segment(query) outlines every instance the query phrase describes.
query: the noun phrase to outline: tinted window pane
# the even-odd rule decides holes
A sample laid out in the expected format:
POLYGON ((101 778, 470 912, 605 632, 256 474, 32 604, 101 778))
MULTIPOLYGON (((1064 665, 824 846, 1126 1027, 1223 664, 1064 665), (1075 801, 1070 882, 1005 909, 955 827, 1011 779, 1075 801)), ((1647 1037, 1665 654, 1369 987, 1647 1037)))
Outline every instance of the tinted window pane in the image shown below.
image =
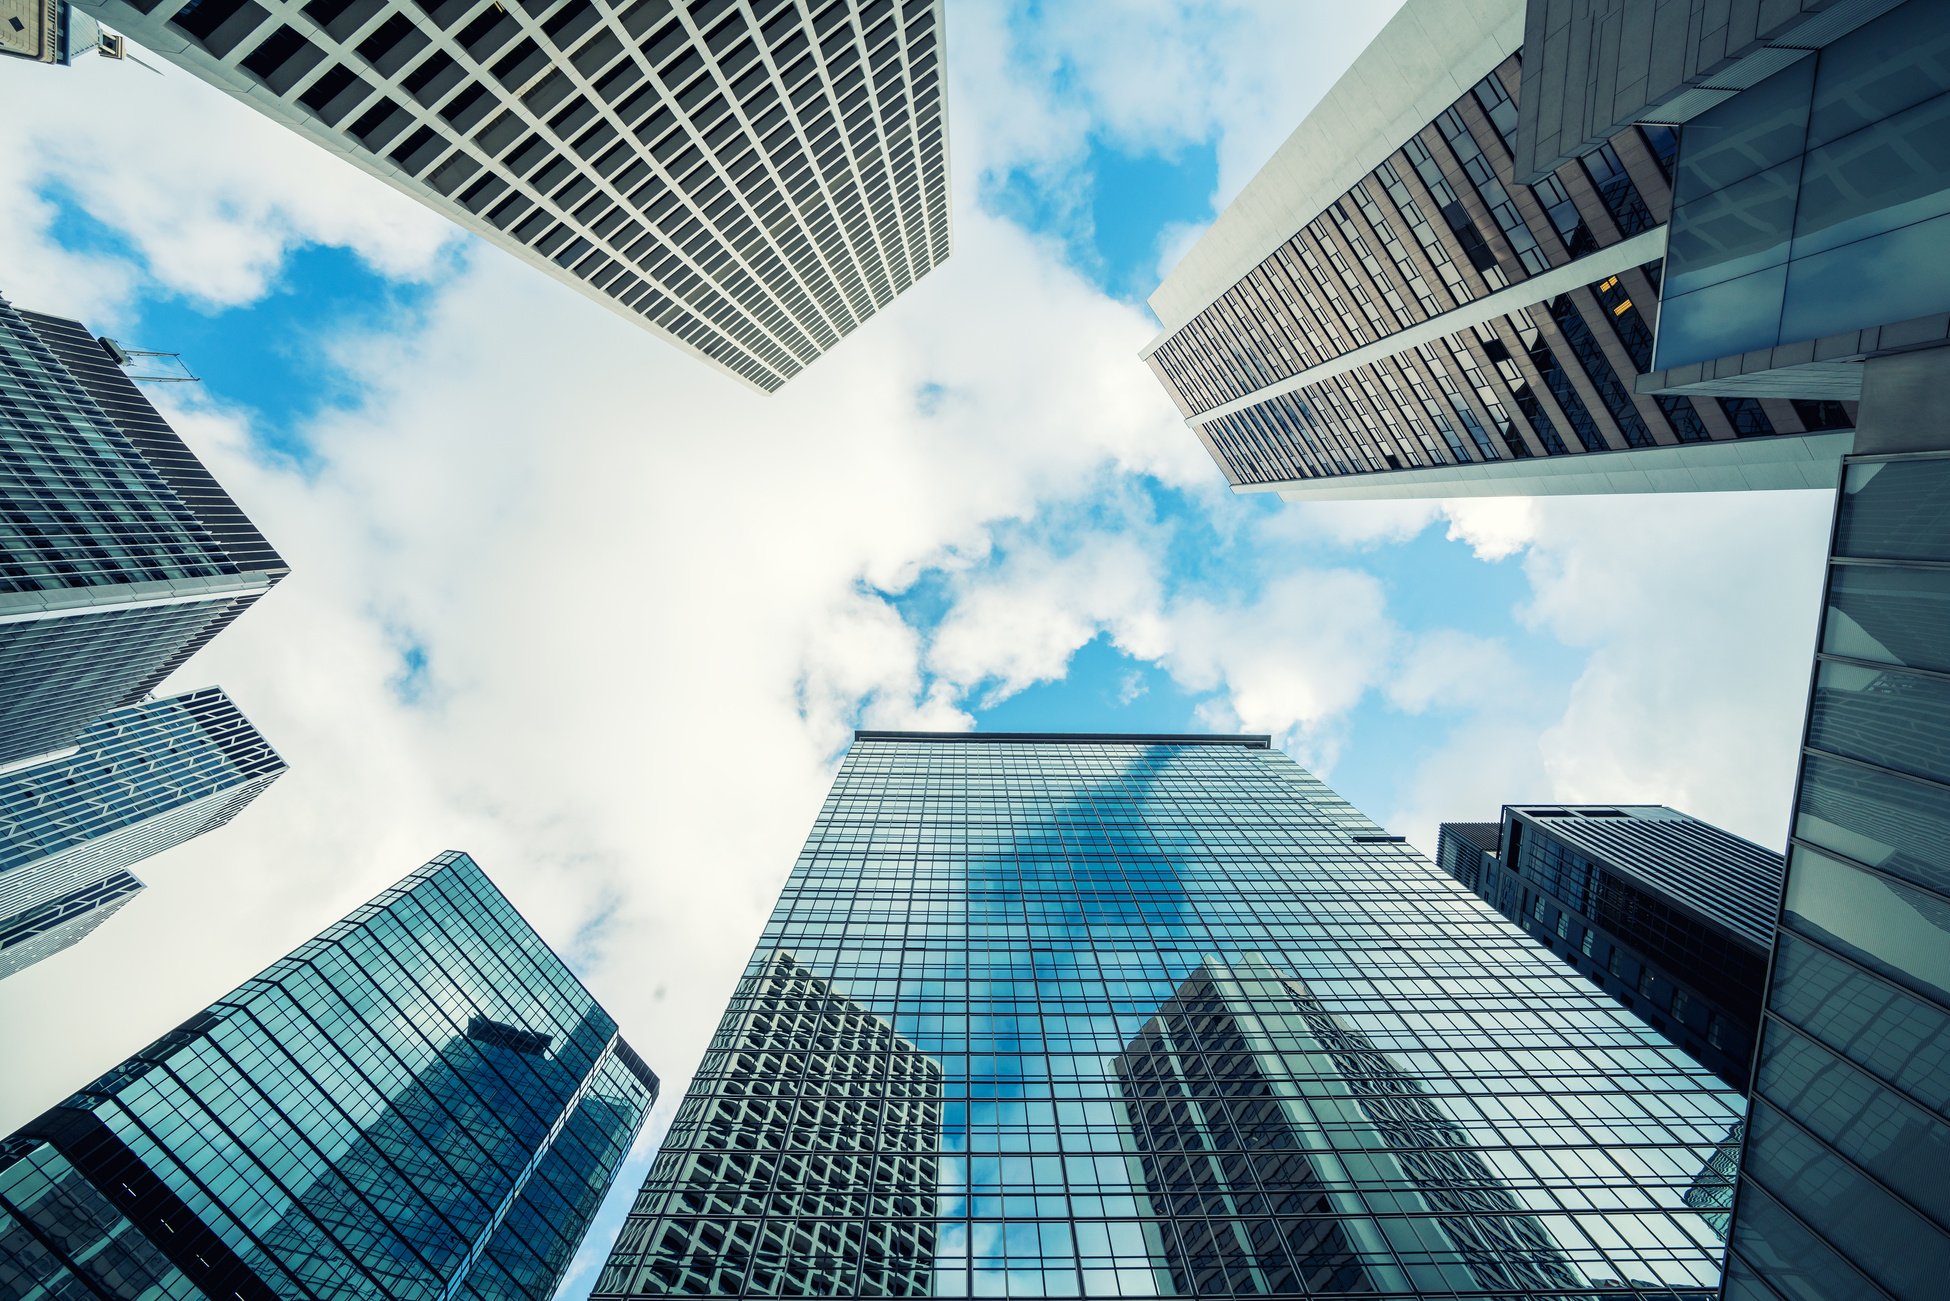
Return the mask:
POLYGON ((1872 769, 1809 755, 1804 768, 1794 832, 1799 837, 1906 879, 1950 895, 1950 790, 1872 769))
POLYGON ((1785 918, 1788 925, 1816 936, 1870 968, 1928 996, 1950 1003, 1950 901, 1901 886, 1797 845, 1790 855, 1785 918))
POLYGON ((1847 962, 1783 932, 1777 950, 1771 1010, 1866 1069, 1940 1111, 1950 1112, 1950 1017, 1942 1010, 1861 972, 1847 962))
POLYGON ((1950 25, 1944 24, 1940 5, 1923 0, 1914 0, 1832 43, 1822 51, 1813 96, 1808 134, 1810 146, 1820 145, 1909 108, 1935 94, 1950 91, 1950 25))
POLYGON ((1807 154, 1799 205, 1794 214, 1796 258, 1899 228, 1950 211, 1950 98, 1947 94, 1807 154))
POLYGON ((1894 559, 1950 560, 1950 458, 1856 463, 1848 467, 1837 530, 1836 555, 1852 557, 1894 559))
POLYGON ((1778 341, 1781 309, 1788 271, 1784 264, 1717 284, 1691 293, 1661 300, 1654 357, 1654 368, 1663 369, 1769 347, 1778 341))
POLYGON ((1819 748, 1935 780, 1950 780, 1950 682, 1900 671, 1831 662, 1819 666, 1808 743, 1819 748))
MULTIPOLYGON (((1742 1192, 1732 1243, 1734 1250, 1753 1262, 1762 1276, 1790 1301, 1827 1301, 1859 1295, 1863 1288, 1862 1278, 1840 1257, 1811 1235, 1765 1196, 1754 1189, 1750 1180, 1742 1192)), ((1728 1296, 1768 1295, 1753 1289, 1741 1293, 1730 1289, 1728 1296)))
MULTIPOLYGON (((1939 1296, 1941 1282, 1950 1275, 1950 1238, 1883 1191, 1822 1145, 1781 1118, 1769 1104, 1756 1101, 1750 1120, 1752 1128, 1745 1172, 1803 1220, 1820 1226, 1825 1238, 1859 1268, 1899 1297, 1939 1296)), ((1829 1272, 1830 1290, 1818 1294, 1831 1300, 1863 1295, 1859 1283, 1829 1272)), ((1737 1215, 1736 1241, 1750 1209, 1744 1199, 1737 1215)), ((1771 1240, 1782 1241, 1771 1227, 1764 1230, 1771 1240)))
POLYGON ((1950 242, 1950 216, 1940 216, 1872 238, 1792 261, 1789 267, 1787 292, 1782 312, 1781 339, 1807 339, 1950 311, 1950 262, 1941 252, 1950 242))
POLYGON ((1905 569, 1879 566, 1837 566, 1831 578, 1822 649, 1835 654, 1935 670, 1950 670, 1950 571, 1905 569))
POLYGON ((1797 180, 1801 171, 1799 158, 1733 183, 1676 209, 1668 246, 1665 294, 1679 295, 1784 262, 1789 254, 1789 237, 1794 225, 1797 180))
POLYGON ((1940 1220, 1950 1220, 1950 1182, 1941 1177, 1950 1164, 1950 1125, 1922 1111, 1852 1065, 1784 1026, 1772 1023, 1766 1031, 1756 1087, 1759 1092, 1848 1159, 1870 1173, 1923 1212, 1940 1220))
POLYGON ((1674 199, 1675 205, 1683 205, 1799 155, 1803 149, 1816 60, 1807 57, 1720 106, 1693 119, 1683 128, 1674 199))

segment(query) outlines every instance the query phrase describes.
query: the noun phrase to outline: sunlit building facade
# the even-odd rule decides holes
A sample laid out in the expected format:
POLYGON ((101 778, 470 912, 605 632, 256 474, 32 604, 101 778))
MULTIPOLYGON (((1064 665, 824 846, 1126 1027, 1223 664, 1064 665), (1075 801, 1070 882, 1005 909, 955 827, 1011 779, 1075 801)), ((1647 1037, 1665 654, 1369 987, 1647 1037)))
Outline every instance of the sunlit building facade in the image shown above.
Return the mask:
POLYGON ((594 1296, 893 1295, 973 1296, 1314 1295, 1509 1297, 1555 1286, 1565 1297, 1707 1298, 1718 1284, 1721 1243, 1694 1190, 1742 1112, 1736 1095, 1259 737, 1127 737, 858 733, 653 1173, 595 1286, 594 1296), (939 1088, 939 1132, 903 1119, 881 1144, 892 1168, 860 1187, 860 1128, 939 1088), (931 1273, 872 1269, 871 1243, 918 1243, 931 1273))
POLYGON ((58 754, 105 713, 137 702, 289 572, 283 561, 132 382, 115 355, 76 321, 20 310, 0 298, 0 768, 58 754))
POLYGON ((1654 365, 1654 311, 1664 276, 1678 137, 1659 123, 1631 124, 1526 184, 1514 178, 1525 18, 1522 0, 1409 0, 1292 136, 1177 265, 1149 301, 1164 327, 1143 356, 1236 491, 1277 491, 1289 499, 1442 497, 1829 486, 1848 441, 1851 411, 1835 401, 1638 394, 1634 383, 1654 365))
POLYGON ((0 1251, 11 1296, 235 1301, 402 1297, 549 1301, 658 1091, 656 1077, 619 1036, 613 1021, 465 854, 442 855, 0 1143, 0 1251))
POLYGON ((130 870, 143 860, 225 825, 286 770, 283 760, 221 690, 209 688, 113 711, 83 731, 72 756, 0 773, 0 979, 15 973, 85 937, 144 887, 130 870))
POLYGON ((425 5, 394 0, 84 0, 82 6, 129 37, 543 272, 762 391, 777 389, 946 258, 950 247, 941 0, 460 0, 425 5))

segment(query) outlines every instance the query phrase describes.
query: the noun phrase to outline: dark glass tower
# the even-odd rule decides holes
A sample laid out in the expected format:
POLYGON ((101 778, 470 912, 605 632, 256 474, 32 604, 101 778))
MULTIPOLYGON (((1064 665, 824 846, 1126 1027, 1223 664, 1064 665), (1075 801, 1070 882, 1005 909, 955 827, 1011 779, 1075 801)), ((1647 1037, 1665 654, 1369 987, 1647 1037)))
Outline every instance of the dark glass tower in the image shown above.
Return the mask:
POLYGON ((0 1256, 10 1262, 16 1296, 270 1300, 274 1298, 401 1298, 548 1301, 657 1093, 657 1081, 601 1008, 467 856, 445 853, 0 1144, 0 1256))
POLYGON ((1488 847, 1481 845, 1482 824, 1446 824, 1441 831, 1437 858, 1445 870, 1734 1088, 1747 1089, 1783 877, 1783 856, 1664 806, 1610 806, 1505 806, 1502 824, 1489 824, 1488 847))
POLYGON ((1740 1099, 1260 738, 867 734, 857 737, 594 1294, 602 1299, 658 1295, 1221 1296, 1356 1293, 1382 1297, 1708 1297, 1718 1284, 1720 1241, 1694 1190, 1740 1116, 1740 1099), (883 1264, 880 1245, 910 1244, 913 1255, 883 1264))
POLYGON ((140 861, 224 825, 285 771, 285 763, 221 690, 210 688, 111 712, 82 732, 73 755, 0 774, 0 978, 14 973, 84 937, 143 887, 128 869, 140 861))
POLYGON ((100 715, 137 702, 288 572, 286 565, 137 389, 107 349, 76 321, 19 311, 0 298, 0 766, 61 751, 100 715))

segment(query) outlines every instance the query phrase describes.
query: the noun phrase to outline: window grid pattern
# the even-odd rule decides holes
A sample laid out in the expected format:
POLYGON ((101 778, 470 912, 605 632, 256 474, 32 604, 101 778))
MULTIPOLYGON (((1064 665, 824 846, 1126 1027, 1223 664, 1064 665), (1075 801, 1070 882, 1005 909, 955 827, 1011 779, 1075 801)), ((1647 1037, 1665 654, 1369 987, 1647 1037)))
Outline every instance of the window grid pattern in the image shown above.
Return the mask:
MULTIPOLYGON (((1265 1295, 1710 1297, 1717 1281, 1719 1238, 1687 1197, 1739 1116, 1738 1098, 1262 740, 955 739, 864 733, 851 747, 711 1049, 734 1054, 766 1005, 750 996, 786 954, 836 999, 863 1010, 941 1071, 939 1159, 935 1193, 893 1227, 858 1194, 846 1139, 773 1123, 785 1103, 740 1095, 800 1069, 749 1071, 715 1056, 701 1073, 593 1295, 881 1295, 854 1248, 898 1231, 932 1246, 933 1296, 1265 1295), (767 1257, 745 1245, 799 1241, 809 1197, 833 1195, 818 1205, 834 1246, 767 1257), (693 1244, 726 1243, 704 1271, 693 1244)), ((892 1085, 805 1071, 799 1106, 824 1111, 834 1093, 871 1103, 892 1085)))
POLYGON ((96 7, 138 39, 151 34, 182 63, 366 166, 422 201, 767 392, 777 388, 949 254, 940 17, 936 0, 524 0, 454 0, 422 7, 391 0, 104 0, 96 7))
POLYGON ((60 750, 100 715, 138 701, 288 572, 284 563, 80 322, 20 310, 0 298, 0 765, 60 750))
POLYGON ((466 855, 444 854, 0 1144, 0 1213, 56 1245, 34 1261, 28 1294, 82 1295, 101 1285, 108 1245, 158 1247, 191 1286, 165 1296, 385 1298, 548 1301, 656 1094, 656 1079, 617 1038, 614 1024, 466 855), (55 1233, 56 1190, 79 1195, 77 1179, 108 1202, 80 1232, 55 1233))
POLYGON ((1634 127, 1532 187, 1511 180, 1516 66, 1513 59, 1482 81, 1152 352, 1148 359, 1234 485, 1266 484, 1388 471, 1807 431, 1782 405, 1779 418, 1733 420, 1682 397, 1635 398, 1631 383, 1651 366, 1652 332, 1634 304, 1611 316, 1615 303, 1596 285, 1222 413, 1263 390, 1525 278, 1657 227, 1670 207, 1669 160, 1656 154, 1660 143, 1634 127), (1601 314, 1611 321, 1615 348, 1587 323, 1601 314))
POLYGON ((73 943, 106 917, 106 911, 80 927, 71 924, 90 909, 115 910, 141 885, 126 873, 132 865, 225 824, 283 773, 286 765, 222 691, 210 688, 111 712, 81 733, 75 754, 0 775, 0 975, 9 974, 64 946, 44 942, 57 927, 73 943))
POLYGON ((1944 650, 1950 619, 1950 455, 1845 458, 1789 850, 1785 894, 1756 1066, 1754 1104, 1733 1212, 1728 1296, 1736 1301, 1762 1298, 1754 1274, 1788 1280, 1806 1295, 1931 1296, 1950 1267, 1950 1208, 1941 1169, 1950 1144, 1950 853, 1950 657, 1944 650))

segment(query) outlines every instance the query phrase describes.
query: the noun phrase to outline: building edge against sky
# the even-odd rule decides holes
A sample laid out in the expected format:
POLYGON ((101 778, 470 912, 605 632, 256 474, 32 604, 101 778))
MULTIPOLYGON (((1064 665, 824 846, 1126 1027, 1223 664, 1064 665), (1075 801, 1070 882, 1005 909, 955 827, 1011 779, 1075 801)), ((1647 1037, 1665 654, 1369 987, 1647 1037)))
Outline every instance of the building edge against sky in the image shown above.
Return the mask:
POLYGON ((1655 1030, 1738 1091, 1748 1087, 1782 882, 1783 856, 1665 806, 1585 804, 1504 806, 1500 823, 1441 825, 1436 858, 1440 866, 1596 986, 1611 994, 1655 1030))
POLYGON ((1260 737, 896 733, 859 731, 594 1290, 594 1297, 773 1294, 797 1261, 797 1288, 836 1295, 1291 1295, 1354 1290, 1380 1296, 1710 1297, 1717 1286, 1736 1095, 1260 737), (897 1165, 938 1150, 939 1179, 909 1196, 897 1165), (895 1127, 889 1152, 862 1149, 861 1122, 895 1127), (884 1253, 898 1242, 918 1253, 891 1272, 884 1253))
POLYGON ((83 731, 72 756, 0 773, 0 978, 16 973, 85 937, 144 887, 131 871, 136 863, 223 826, 284 773, 285 762, 220 689, 207 688, 110 712, 83 731))
POLYGON ((440 1296, 542 1301, 552 1295, 658 1092, 657 1078, 618 1034, 615 1023, 465 853, 442 854, 0 1143, 0 1251, 29 1295, 214 1297, 251 1301, 297 1296, 440 1296))
POLYGON ((1659 294, 1672 166, 1670 133, 1625 130, 1531 187, 1513 180, 1522 0, 1409 0, 1151 296, 1164 329, 1143 354, 1237 491, 1278 491, 1293 500, 1826 487, 1849 443, 1847 414, 1833 402, 1635 395, 1634 383, 1654 362, 1650 306, 1659 294))
POLYGON ((801 8, 797 0, 681 5, 665 0, 455 0, 423 6, 390 0, 83 0, 81 7, 150 49, 506 251, 758 390, 772 392, 946 258, 951 247, 942 0, 834 0, 801 8))

